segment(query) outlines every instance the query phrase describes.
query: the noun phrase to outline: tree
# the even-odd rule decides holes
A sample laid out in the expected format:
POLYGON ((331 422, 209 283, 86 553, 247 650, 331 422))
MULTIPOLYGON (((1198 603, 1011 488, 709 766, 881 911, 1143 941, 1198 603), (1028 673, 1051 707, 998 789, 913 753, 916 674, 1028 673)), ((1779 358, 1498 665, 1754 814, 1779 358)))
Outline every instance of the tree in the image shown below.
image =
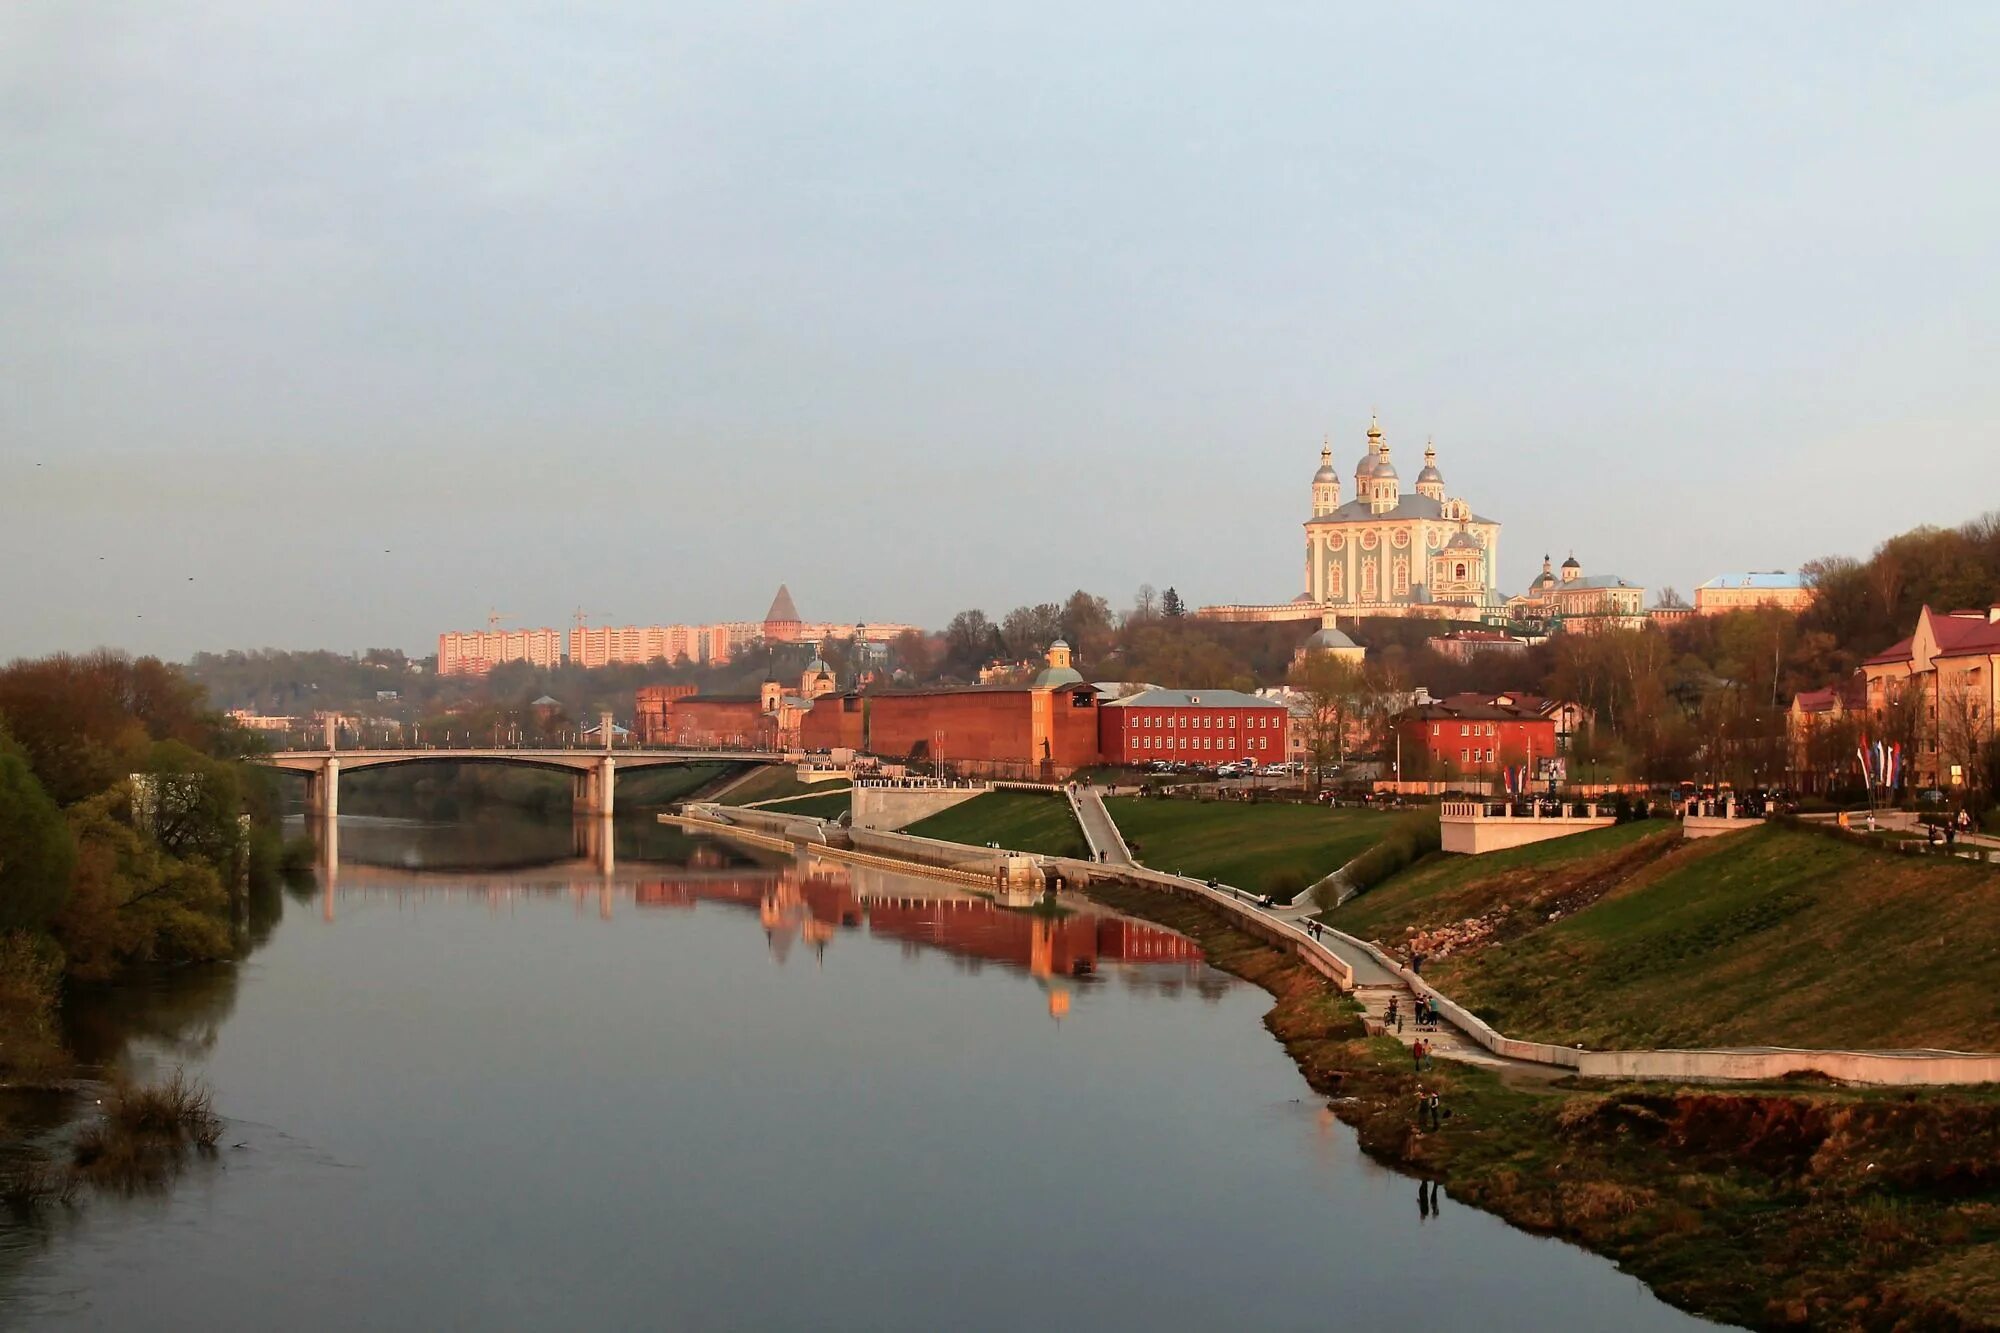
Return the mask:
POLYGON ((131 825, 131 786, 122 782, 109 791, 75 804, 66 813, 77 851, 73 891, 52 925, 69 958, 71 974, 81 980, 106 980, 130 963, 212 961, 232 956, 234 945, 228 922, 228 895, 216 870, 206 863, 169 856, 131 825))
POLYGON ((1062 634, 1083 661, 1096 663, 1108 658, 1116 638, 1116 628, 1113 613, 1107 600, 1079 589, 1072 593, 1063 605, 1060 624, 1062 634))
POLYGON ((1016 607, 1003 618, 1000 634, 1006 656, 1015 660, 1035 660, 1041 657, 1053 641, 1061 635, 1062 608, 1051 602, 1036 605, 1016 607))
POLYGON ((1669 585, 1661 589, 1656 604, 1663 608, 1686 608, 1688 604, 1676 588, 1669 585))
POLYGON ((1134 605, 1129 618, 1137 620, 1151 619, 1158 614, 1158 593, 1151 583, 1141 583, 1135 594, 1134 605))
POLYGON ((1940 685, 1937 713, 1938 780, 1942 783, 1955 782, 1965 788, 1967 797, 1980 808, 1984 809, 1986 780, 1985 751, 1994 735, 1991 717, 1982 716, 1982 694, 1976 676, 1956 678, 1940 685))
POLYGON ((1307 709, 1306 728, 1307 754, 1311 789, 1318 791, 1325 771, 1344 759, 1345 736, 1367 690, 1363 673, 1355 664, 1325 652, 1309 652, 1294 669, 1289 682, 1304 700, 1307 709))
POLYGON ((946 626, 944 667, 947 672, 967 679, 976 677, 979 668, 990 655, 996 630, 982 610, 968 609, 956 614, 946 626))
POLYGON ((19 747, 0 731, 0 934, 17 929, 41 930, 60 909, 68 895, 75 857, 70 835, 59 808, 38 783, 19 747))
POLYGON ((914 630, 904 630, 892 641, 889 648, 889 660, 893 670, 903 672, 917 682, 929 681, 936 674, 937 654, 930 638, 914 630))
POLYGON ((1169 586, 1161 597, 1161 615, 1171 619, 1179 619, 1185 615, 1185 604, 1174 587, 1169 586))

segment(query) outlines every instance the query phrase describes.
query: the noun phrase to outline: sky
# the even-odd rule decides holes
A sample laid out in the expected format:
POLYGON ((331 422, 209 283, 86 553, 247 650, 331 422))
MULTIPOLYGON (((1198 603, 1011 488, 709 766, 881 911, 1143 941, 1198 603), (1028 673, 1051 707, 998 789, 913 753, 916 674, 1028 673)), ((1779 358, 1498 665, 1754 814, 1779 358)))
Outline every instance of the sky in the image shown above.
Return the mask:
POLYGON ((808 619, 943 622, 955 611, 1173 585, 1189 603, 1286 600, 1298 594, 1310 479, 1328 436, 1347 491, 1375 411, 1407 483, 1433 437, 1449 491, 1501 524, 1501 589, 1520 591, 1548 552, 1658 588, 1870 549, 1894 532, 2000 508, 1999 7, 1984 3, 1615 5, 630 3, 16 3, 0 8, 0 658, 107 645, 171 656, 235 647, 434 650, 439 630, 483 627, 490 610, 526 626, 758 619, 782 580, 808 619))

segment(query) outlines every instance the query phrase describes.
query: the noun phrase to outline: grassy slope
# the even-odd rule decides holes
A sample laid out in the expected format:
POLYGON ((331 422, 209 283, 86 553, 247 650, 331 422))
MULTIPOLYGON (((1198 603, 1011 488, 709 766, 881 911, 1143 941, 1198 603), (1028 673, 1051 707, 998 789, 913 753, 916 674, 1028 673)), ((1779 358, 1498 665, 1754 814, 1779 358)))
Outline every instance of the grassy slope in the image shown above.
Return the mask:
POLYGON ((1406 925, 1429 926, 1478 914, 1513 886, 1496 882, 1504 875, 1534 880, 1629 846, 1643 838, 1675 836, 1678 826, 1663 821, 1632 823, 1476 857, 1435 853, 1322 917, 1347 932, 1363 938, 1398 942, 1406 925))
POLYGON ((1278 1001, 1265 1022, 1370 1155, 1447 1186, 1451 1207, 1471 1203, 1531 1231, 1564 1237, 1613 1258, 1677 1305, 1746 1326, 1950 1330, 2000 1326, 2000 1096, 1988 1090, 1937 1089, 1912 1099, 1899 1090, 1577 1084, 1503 1078, 1491 1070, 1445 1061, 1417 1076, 1400 1042, 1359 1037, 1349 1004, 1305 968, 1241 935, 1232 922, 1198 903, 1124 886, 1099 885, 1090 892, 1119 910, 1162 922, 1199 940, 1212 964, 1270 989, 1278 1001), (1411 1110, 1419 1079, 1455 1113, 1441 1132, 1416 1133, 1411 1110))
POLYGON ((1387 824, 1389 815, 1367 810, 1331 810, 1322 806, 1123 798, 1110 798, 1105 804, 1137 857, 1152 869, 1183 872, 1259 891, 1268 875, 1279 870, 1297 870, 1309 883, 1333 871, 1364 850, 1387 824))
MULTIPOLYGON (((1773 1044, 1810 1047, 2000 1049, 2000 872, 1975 864, 1902 857, 1783 827, 1767 827, 1676 848, 1625 876, 1596 902, 1503 943, 1440 959, 1425 971, 1445 990, 1513 1035, 1607 1047, 1773 1044)), ((1507 882, 1497 856, 1451 865, 1427 861, 1329 918, 1344 929, 1394 940, 1404 924, 1435 925, 1464 917, 1483 886, 1507 882)), ((1589 867, 1574 861, 1565 873, 1575 876, 1589 867)), ((1620 855, 1599 847, 1600 861, 1620 855)))
POLYGON ((1088 847, 1066 801, 1062 797, 1028 792, 1001 790, 986 793, 916 823, 903 830, 913 835, 982 846, 992 842, 1010 850, 1088 858, 1088 847))
POLYGON ((844 779, 833 779, 819 783, 806 783, 799 780, 793 767, 782 765, 773 765, 729 791, 719 800, 721 805, 740 806, 760 802, 847 789, 850 784, 844 779))
POLYGON ((825 819, 833 819, 850 811, 851 793, 844 785, 839 789, 789 799, 761 807, 772 812, 810 816, 825 819))
POLYGON ((696 762, 687 764, 624 771, 617 775, 617 802, 623 806, 665 805, 685 798, 720 778, 737 766, 727 763, 696 762))

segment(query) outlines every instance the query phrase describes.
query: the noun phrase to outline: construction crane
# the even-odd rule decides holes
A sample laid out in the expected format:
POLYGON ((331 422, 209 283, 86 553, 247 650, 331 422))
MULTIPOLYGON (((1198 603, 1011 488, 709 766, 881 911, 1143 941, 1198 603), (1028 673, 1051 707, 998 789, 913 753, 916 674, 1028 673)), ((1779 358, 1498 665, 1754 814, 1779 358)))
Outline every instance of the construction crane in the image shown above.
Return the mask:
POLYGON ((490 607, 487 619, 487 624, 489 632, 497 630, 503 621, 514 619, 512 613, 500 613, 490 607))
POLYGON ((593 615, 603 618, 609 619, 613 613, 601 610, 595 613, 590 612, 578 605, 573 614, 573 624, 575 628, 580 629, 586 628, 589 618, 593 615))

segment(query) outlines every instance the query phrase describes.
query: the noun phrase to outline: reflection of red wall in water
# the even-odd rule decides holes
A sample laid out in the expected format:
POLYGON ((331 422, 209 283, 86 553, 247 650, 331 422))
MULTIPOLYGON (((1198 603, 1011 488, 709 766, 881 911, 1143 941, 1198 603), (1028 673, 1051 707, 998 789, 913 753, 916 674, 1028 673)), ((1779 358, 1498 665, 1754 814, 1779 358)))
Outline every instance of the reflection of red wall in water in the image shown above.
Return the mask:
POLYGON ((871 932, 927 944, 952 952, 1020 967, 1036 975, 1067 974, 1094 971, 1099 962, 1199 962, 1203 955, 1194 941, 1143 922, 1107 917, 1077 916, 1056 920, 1003 910, 984 900, 900 900, 871 903, 868 909, 871 932))
POLYGON ((721 877, 694 879, 668 879, 641 882, 635 886, 635 904, 646 907, 691 907, 698 901, 712 901, 757 908, 775 889, 778 877, 769 871, 736 877, 721 877))
POLYGON ((1100 955, 1106 960, 1133 963, 1168 962, 1199 962, 1204 956, 1194 940, 1142 921, 1115 917, 1097 918, 1097 942, 1100 955))
POLYGON ((802 880, 790 871, 782 873, 762 872, 730 877, 651 880, 635 885, 635 904, 644 907, 690 907, 701 900, 757 909, 780 898, 797 898, 814 920, 833 926, 860 926, 866 907, 844 875, 815 874, 802 880))
POLYGON ((703 900, 752 909, 773 920, 802 908, 804 917, 823 927, 858 927, 865 919, 872 933, 1019 968, 1039 977, 1094 972, 1100 963, 1198 963, 1204 956, 1195 941, 1150 923, 1126 918, 1078 914, 1058 920, 1000 908, 985 899, 863 899, 843 872, 823 872, 803 877, 789 870, 782 872, 748 872, 742 875, 644 881, 635 886, 635 902, 642 907, 690 907, 703 900))

